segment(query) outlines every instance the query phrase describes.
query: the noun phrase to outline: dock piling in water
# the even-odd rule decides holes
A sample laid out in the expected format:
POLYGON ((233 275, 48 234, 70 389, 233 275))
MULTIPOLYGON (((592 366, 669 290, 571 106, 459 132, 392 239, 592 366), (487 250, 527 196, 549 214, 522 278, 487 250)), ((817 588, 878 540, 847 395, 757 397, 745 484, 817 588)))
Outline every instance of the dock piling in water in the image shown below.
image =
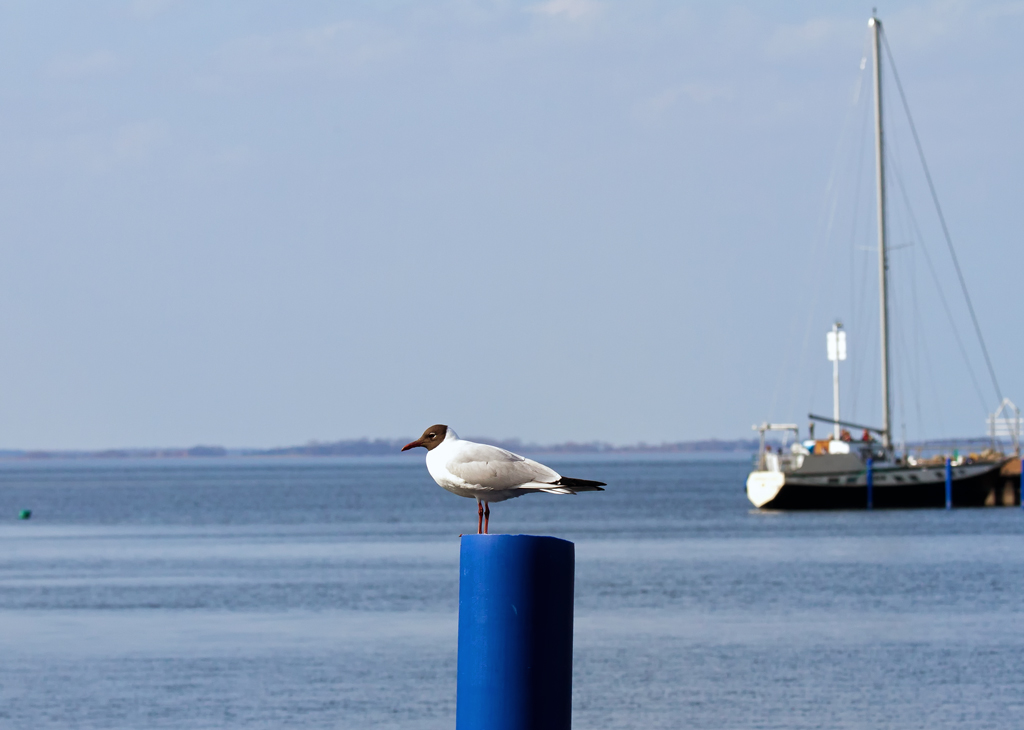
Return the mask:
POLYGON ((948 456, 945 460, 945 507, 947 510, 952 509, 952 469, 951 460, 948 456))
POLYGON ((461 543, 460 568, 456 730, 571 730, 571 707, 574 571, 574 546, 571 542, 544 535, 463 535, 461 543))
POLYGON ((866 481, 867 497, 866 508, 869 510, 873 509, 873 458, 869 457, 866 462, 866 481))

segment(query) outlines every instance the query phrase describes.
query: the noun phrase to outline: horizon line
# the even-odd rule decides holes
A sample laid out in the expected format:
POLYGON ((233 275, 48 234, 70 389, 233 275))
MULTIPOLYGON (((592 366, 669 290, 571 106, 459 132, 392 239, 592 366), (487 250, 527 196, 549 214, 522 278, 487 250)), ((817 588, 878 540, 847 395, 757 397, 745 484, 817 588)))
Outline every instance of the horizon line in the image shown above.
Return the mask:
MULTIPOLYGON (((190 447, 140 447, 93 449, 0 449, 0 459, 118 458, 186 458, 288 456, 383 456, 398 452, 411 438, 362 438, 331 441, 312 440, 303 445, 260 448, 229 448, 217 445, 197 445, 190 447)), ((716 453, 757 452, 759 444, 758 438, 728 439, 714 437, 654 444, 641 441, 632 444, 616 445, 602 441, 568 441, 552 444, 525 442, 519 438, 496 439, 473 437, 469 439, 511 450, 537 454, 716 453)), ((973 445, 992 442, 988 436, 930 439, 906 443, 907 448, 924 448, 940 446, 973 445)), ((780 441, 769 439, 766 443, 776 446, 780 441)))

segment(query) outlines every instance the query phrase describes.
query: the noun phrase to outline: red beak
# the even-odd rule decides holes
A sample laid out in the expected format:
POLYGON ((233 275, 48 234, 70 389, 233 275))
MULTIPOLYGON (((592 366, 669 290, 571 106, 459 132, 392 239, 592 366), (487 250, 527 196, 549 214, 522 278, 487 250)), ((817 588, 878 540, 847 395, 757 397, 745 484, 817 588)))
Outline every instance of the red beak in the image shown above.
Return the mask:
POLYGON ((402 447, 401 451, 403 452, 410 449, 417 447, 422 446, 421 440, 416 440, 409 443, 402 447))

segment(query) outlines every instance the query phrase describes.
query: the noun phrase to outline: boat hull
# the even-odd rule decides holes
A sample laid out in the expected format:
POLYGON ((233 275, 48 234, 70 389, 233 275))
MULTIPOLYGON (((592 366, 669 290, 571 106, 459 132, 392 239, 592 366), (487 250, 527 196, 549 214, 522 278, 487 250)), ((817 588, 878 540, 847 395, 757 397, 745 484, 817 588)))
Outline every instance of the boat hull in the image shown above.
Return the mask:
MULTIPOLYGON (((787 510, 808 509, 862 509, 867 507, 867 488, 866 470, 811 474, 754 471, 747 479, 747 495, 751 502, 758 508, 787 510)), ((873 475, 872 504, 873 508, 913 508, 944 507, 946 503, 945 469, 941 467, 900 467, 876 470, 873 475)), ((952 503, 956 508, 1020 504, 1019 482, 1010 481, 1001 475, 1002 462, 953 466, 952 503)))

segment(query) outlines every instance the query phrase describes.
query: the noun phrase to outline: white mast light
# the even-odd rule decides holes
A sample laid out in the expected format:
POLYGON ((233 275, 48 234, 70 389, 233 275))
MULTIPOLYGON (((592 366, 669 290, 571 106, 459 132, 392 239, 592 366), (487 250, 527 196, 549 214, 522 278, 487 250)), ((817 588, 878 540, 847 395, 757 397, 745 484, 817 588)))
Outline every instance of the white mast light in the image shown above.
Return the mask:
POLYGON ((828 360, 833 362, 833 389, 834 423, 833 438, 839 441, 841 436, 840 419, 839 376, 839 361, 845 360, 847 356, 846 335, 841 323, 837 321, 833 326, 832 330, 827 333, 827 350, 828 360))
POLYGON ((827 334, 827 352, 829 361, 844 360, 847 358, 846 338, 846 333, 843 329, 836 331, 829 331, 827 334))

